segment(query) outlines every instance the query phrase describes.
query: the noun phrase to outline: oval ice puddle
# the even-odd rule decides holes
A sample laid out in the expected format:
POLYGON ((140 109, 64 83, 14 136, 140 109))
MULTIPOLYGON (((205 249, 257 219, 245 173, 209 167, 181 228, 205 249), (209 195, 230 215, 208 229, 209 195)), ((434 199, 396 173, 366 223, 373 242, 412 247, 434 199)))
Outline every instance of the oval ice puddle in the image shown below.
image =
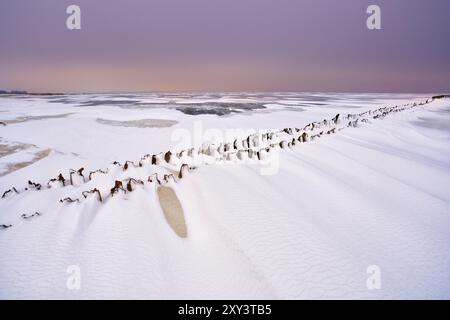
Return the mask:
POLYGON ((169 187, 163 186, 159 186, 157 189, 158 198, 166 220, 170 226, 177 235, 182 238, 187 238, 187 229, 184 217, 184 212, 180 202, 173 189, 169 187))

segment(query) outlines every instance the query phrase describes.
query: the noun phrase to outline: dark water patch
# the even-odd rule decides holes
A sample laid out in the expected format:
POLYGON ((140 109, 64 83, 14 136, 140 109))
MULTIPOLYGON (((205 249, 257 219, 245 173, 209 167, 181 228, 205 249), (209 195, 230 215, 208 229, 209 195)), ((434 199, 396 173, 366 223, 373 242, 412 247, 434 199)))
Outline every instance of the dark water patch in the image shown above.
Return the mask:
POLYGON ((148 128, 163 128, 173 126, 179 122, 174 120, 158 119, 144 119, 125 121, 120 121, 98 118, 95 120, 99 123, 107 125, 125 127, 148 128))
POLYGON ((282 110, 272 110, 275 111, 285 111, 285 110, 297 112, 304 112, 305 110, 305 109, 293 106, 289 106, 282 110))
POLYGON ((230 114, 261 109, 266 109, 265 104, 253 103, 199 103, 197 104, 189 104, 177 105, 175 109, 179 111, 189 115, 193 115, 210 114, 219 116, 230 115, 230 114))
POLYGON ((48 98, 48 102, 51 103, 56 103, 69 104, 73 104, 78 102, 77 100, 66 98, 55 98, 57 99, 52 98, 48 98))
POLYGON ((139 103, 139 100, 90 100, 88 101, 82 102, 78 105, 81 106, 99 106, 110 105, 114 106, 119 105, 134 104, 139 103))
POLYGON ((296 106, 307 107, 322 106, 326 106, 329 104, 325 103, 299 103, 294 105, 292 104, 285 104, 283 105, 292 106, 296 106))

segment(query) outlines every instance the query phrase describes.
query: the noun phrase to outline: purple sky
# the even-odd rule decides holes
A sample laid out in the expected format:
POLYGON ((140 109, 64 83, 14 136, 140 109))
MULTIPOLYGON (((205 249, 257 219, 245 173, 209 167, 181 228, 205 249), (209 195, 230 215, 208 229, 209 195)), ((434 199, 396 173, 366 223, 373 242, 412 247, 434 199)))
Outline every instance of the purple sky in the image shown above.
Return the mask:
POLYGON ((62 0, 0 0, 0 88, 36 91, 259 91, 360 91, 383 92, 450 92, 450 0, 338 0, 62 0), (70 4, 80 5, 82 13, 82 29, 77 31, 66 30, 66 7, 70 4), (366 28, 366 9, 369 4, 380 5, 382 13, 382 30, 371 31, 366 28))

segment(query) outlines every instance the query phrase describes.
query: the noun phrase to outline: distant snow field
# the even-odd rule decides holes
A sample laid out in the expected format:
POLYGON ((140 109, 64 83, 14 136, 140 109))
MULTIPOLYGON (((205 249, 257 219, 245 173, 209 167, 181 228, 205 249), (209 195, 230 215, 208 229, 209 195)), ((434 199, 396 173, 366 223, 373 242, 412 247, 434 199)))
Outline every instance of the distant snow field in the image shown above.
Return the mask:
POLYGON ((450 99, 432 99, 429 95, 387 94, 253 93, 194 94, 124 93, 40 96, 26 95, 1 95, 0 103, 0 299, 41 299, 135 299, 375 299, 450 298, 450 99))

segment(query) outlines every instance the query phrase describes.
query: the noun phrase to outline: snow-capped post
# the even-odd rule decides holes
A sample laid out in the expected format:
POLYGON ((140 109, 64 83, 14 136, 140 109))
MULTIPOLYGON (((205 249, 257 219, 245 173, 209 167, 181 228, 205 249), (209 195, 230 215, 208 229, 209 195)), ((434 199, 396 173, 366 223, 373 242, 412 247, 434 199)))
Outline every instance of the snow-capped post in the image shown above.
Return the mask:
POLYGON ((153 155, 152 156, 152 165, 160 165, 163 160, 162 161, 163 157, 163 155, 160 151, 160 153, 153 155))
POLYGON ((239 150, 237 153, 237 157, 239 160, 243 160, 247 159, 249 150, 239 150))
POLYGON ((102 198, 100 191, 96 188, 93 189, 89 191, 84 191, 83 190, 82 195, 85 199, 87 198, 89 194, 97 194, 98 198, 98 199, 101 203, 103 201, 102 198))
POLYGON ((280 142, 279 145, 281 149, 286 149, 287 145, 288 147, 288 142, 285 140, 284 140, 280 142))
POLYGON ((69 15, 66 20, 66 25, 67 29, 72 30, 80 30, 81 28, 81 10, 79 6, 77 5, 69 5, 66 10, 66 13, 69 15))
POLYGON ((305 131, 301 136, 302 142, 308 142, 309 140, 309 136, 305 131))
POLYGON ((366 21, 366 25, 369 30, 380 30, 381 28, 381 10, 379 6, 377 5, 369 5, 366 11, 367 14, 370 14, 366 21))
POLYGON ((178 178, 181 179, 185 177, 188 172, 189 168, 187 164, 182 164, 182 165, 179 172, 178 178))
POLYGON ((123 187, 122 181, 118 180, 116 180, 115 183, 114 187, 110 189, 111 196, 112 196, 120 190, 122 190, 125 194, 126 192, 126 191, 123 187))
POLYGON ((336 125, 340 123, 340 114, 337 114, 332 120, 332 122, 336 125))
POLYGON ((85 178, 83 174, 84 168, 81 168, 77 170, 71 169, 69 170, 70 184, 76 186, 81 184, 85 182, 85 178), (75 178, 72 176, 74 176, 78 179, 73 179, 75 178))

